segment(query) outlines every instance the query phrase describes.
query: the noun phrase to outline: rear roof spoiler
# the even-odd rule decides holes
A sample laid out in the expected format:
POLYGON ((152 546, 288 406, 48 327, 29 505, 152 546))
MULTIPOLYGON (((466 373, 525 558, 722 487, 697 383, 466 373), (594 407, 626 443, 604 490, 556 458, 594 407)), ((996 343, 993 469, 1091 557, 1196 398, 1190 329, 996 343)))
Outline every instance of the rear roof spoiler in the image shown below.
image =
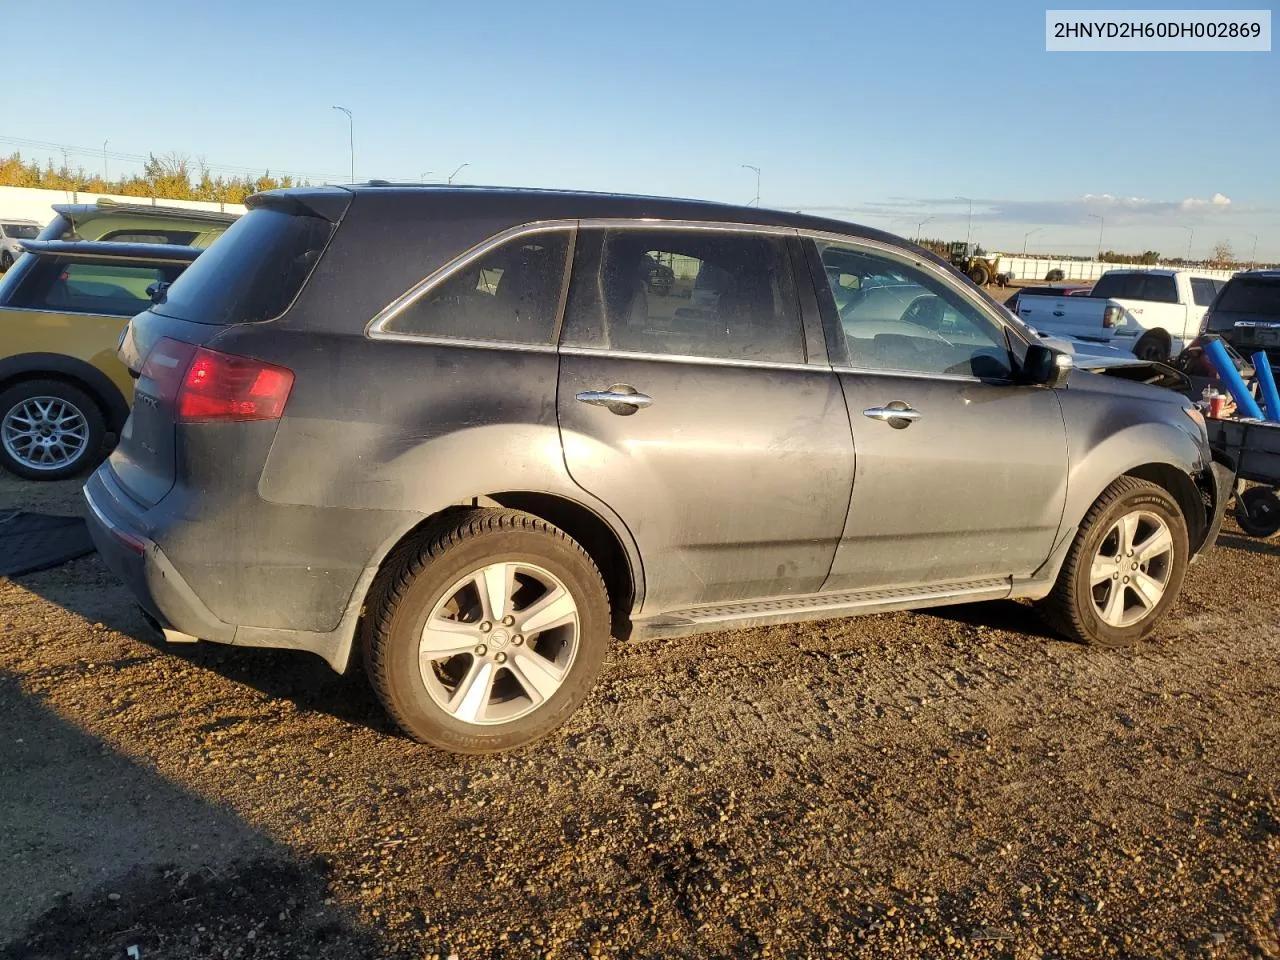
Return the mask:
POLYGON ((103 198, 94 203, 76 204, 53 204, 51 209, 76 223, 78 217, 88 214, 107 213, 119 213, 130 216, 147 216, 165 218, 178 218, 222 224, 234 223, 241 216, 236 213, 137 203, 123 203, 103 198))
POLYGON ((244 201, 249 210, 261 208, 277 210, 294 215, 316 216, 336 224, 345 213, 353 198, 353 194, 348 190, 337 187, 321 187, 317 188, 290 188, 253 194, 244 201))

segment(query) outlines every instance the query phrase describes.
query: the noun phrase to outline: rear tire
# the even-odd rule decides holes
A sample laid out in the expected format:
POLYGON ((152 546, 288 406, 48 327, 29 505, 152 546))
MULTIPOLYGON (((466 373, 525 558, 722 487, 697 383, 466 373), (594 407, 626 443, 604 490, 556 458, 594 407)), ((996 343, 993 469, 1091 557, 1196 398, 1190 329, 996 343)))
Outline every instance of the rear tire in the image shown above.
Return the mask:
POLYGON ((1152 362, 1167 362, 1171 359, 1172 345, 1172 338, 1164 329, 1153 329, 1145 332, 1138 339, 1132 351, 1135 356, 1142 360, 1152 362))
POLYGON ((1050 269, 1046 274, 1045 279, 1046 282, 1054 282, 1063 281, 1065 278, 1065 274, 1063 270, 1058 268, 1050 269))
POLYGON ((51 481, 67 479, 94 467, 101 461, 106 435, 105 417, 96 401, 79 387, 60 380, 32 380, 17 384, 0 393, 0 466, 25 479, 51 481))
POLYGON ((1147 481, 1125 476, 1116 480, 1093 504, 1082 523, 1052 592, 1036 605, 1049 625, 1066 637, 1082 643, 1109 648, 1132 647, 1154 631, 1175 601, 1188 565, 1189 541, 1185 520, 1174 498, 1164 489, 1147 481))
POLYGON ((526 746, 553 732, 584 702, 596 681, 608 651, 611 621, 608 594, 592 557, 564 532, 531 515, 515 511, 482 509, 444 517, 422 540, 399 550, 369 600, 363 649, 366 672, 384 708, 401 729, 412 738, 456 753, 485 754, 526 746))

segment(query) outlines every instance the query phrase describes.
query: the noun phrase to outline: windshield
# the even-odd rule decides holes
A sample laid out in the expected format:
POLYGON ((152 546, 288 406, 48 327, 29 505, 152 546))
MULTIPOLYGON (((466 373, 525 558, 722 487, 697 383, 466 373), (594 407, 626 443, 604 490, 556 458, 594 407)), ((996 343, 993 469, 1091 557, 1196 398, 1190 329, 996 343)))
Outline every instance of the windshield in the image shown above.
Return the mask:
POLYGON ((1280 278, 1241 278, 1237 277, 1228 283, 1215 308, 1215 312, 1223 312, 1257 314, 1272 316, 1280 316, 1280 278))
POLYGON ((31 224, 21 224, 3 223, 3 230, 6 237, 19 240, 36 239, 39 232, 38 226, 31 224))

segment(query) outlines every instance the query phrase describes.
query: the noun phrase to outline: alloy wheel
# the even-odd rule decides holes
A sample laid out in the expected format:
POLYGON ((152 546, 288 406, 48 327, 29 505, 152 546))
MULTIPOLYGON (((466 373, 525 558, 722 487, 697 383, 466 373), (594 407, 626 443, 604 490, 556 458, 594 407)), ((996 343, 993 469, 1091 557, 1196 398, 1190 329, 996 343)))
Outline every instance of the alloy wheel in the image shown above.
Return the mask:
POLYGON ((1153 612, 1164 596, 1173 571, 1174 538, 1165 520, 1150 511, 1134 511, 1119 518, 1103 537, 1090 567, 1090 590, 1097 615, 1108 625, 1121 628, 1132 626, 1153 612))
POLYGON ((453 583, 428 616, 419 644, 419 666, 424 685, 435 703, 457 720, 476 725, 495 725, 519 719, 546 703, 561 688, 577 655, 580 638, 578 605, 562 580, 542 567, 522 562, 493 562, 453 583))
POLYGON ((7 454, 23 466, 35 471, 53 471, 65 468, 84 455, 89 441, 89 425, 83 412, 71 402, 55 396, 36 396, 22 400, 6 412, 0 425, 0 440, 7 454))

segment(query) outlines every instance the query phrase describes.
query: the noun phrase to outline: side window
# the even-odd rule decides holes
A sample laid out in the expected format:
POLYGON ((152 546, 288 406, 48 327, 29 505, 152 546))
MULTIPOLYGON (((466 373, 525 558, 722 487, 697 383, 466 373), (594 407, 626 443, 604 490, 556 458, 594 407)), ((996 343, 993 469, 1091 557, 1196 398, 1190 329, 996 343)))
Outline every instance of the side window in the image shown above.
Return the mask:
POLYGON ((1169 303, 1178 303, 1175 278, 1171 276, 1149 274, 1145 278, 1144 290, 1141 299, 1154 302, 1169 303))
POLYGON ((1210 306, 1217 292, 1217 286, 1212 280, 1203 278, 1191 278, 1190 282, 1194 301, 1197 306, 1210 306))
POLYGON ((14 297, 14 305, 63 312, 75 312, 107 315, 132 316, 146 309, 151 303, 147 288, 154 282, 174 279, 181 268, 172 267, 114 264, 90 262, 63 262, 42 258, 38 265, 25 276, 14 297))
POLYGON ((938 277, 918 267, 850 245, 820 242, 817 246, 839 322, 833 354, 839 357, 842 346, 848 365, 866 370, 1006 379, 1012 374, 1005 330, 938 277))
POLYGON ((385 332, 413 335, 511 343, 551 345, 564 278, 569 242, 567 229, 522 235, 487 252, 448 276, 384 325, 385 332))
POLYGON ((801 324, 787 243, 783 238, 718 231, 617 229, 583 234, 562 343, 631 352, 719 359, 796 363, 805 362, 801 324))

